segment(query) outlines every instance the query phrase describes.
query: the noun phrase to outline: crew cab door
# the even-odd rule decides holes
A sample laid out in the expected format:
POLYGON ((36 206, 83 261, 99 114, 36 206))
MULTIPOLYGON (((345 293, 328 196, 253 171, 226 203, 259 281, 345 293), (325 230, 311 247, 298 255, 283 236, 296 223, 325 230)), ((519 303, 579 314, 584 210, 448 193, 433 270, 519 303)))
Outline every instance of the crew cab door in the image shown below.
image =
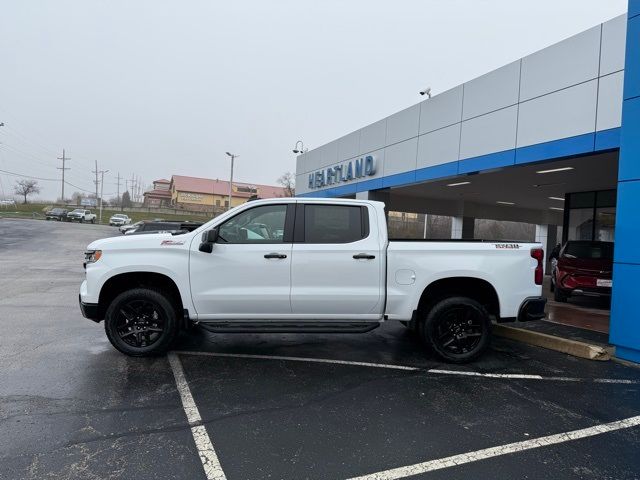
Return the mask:
POLYGON ((191 246, 190 265, 190 275, 192 298, 199 319, 238 319, 267 318, 279 315, 290 315, 291 259, 293 218, 295 203, 282 203, 257 206, 243 210, 219 226, 219 237, 210 254, 199 250, 199 239, 195 239, 191 246))
POLYGON ((377 234, 379 226, 372 207, 357 205, 306 203, 299 203, 297 207, 291 270, 292 274, 291 303, 294 317, 312 319, 378 319, 382 313, 383 305, 383 248, 377 234))

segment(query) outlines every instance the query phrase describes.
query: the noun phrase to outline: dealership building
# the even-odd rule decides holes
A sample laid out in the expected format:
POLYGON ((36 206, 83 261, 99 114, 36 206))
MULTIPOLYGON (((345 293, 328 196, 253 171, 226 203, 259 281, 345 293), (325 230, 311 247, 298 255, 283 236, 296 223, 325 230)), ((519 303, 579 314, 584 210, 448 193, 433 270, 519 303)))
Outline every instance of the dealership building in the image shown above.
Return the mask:
POLYGON ((452 238, 472 238, 476 218, 535 223, 535 237, 549 252, 557 243, 569 240, 615 240, 610 336, 618 357, 640 363, 640 309, 637 298, 640 269, 640 248, 635 247, 640 238, 640 0, 630 0, 627 13, 467 82, 298 156, 296 178, 297 196, 359 198, 385 201, 389 211, 450 216, 452 238))

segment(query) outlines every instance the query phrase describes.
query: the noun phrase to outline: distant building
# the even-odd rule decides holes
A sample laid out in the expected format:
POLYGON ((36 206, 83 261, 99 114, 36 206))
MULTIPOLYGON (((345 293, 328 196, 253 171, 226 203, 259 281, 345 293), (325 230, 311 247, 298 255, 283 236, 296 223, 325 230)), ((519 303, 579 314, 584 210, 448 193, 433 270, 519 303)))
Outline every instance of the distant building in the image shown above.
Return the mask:
MULTIPOLYGON (((170 180, 157 180, 153 182, 153 189, 144 193, 145 201, 145 206, 170 206, 174 208, 183 208, 187 210, 209 210, 215 207, 228 208, 229 192, 229 182, 223 180, 173 175, 170 180)), ((276 186, 243 183, 233 181, 231 206, 234 207, 246 202, 251 198, 274 198, 287 196, 284 188, 276 186)))
POLYGON ((153 189, 144 193, 144 206, 161 207, 170 206, 171 202, 171 197, 170 188, 171 180, 161 179, 153 181, 153 189))

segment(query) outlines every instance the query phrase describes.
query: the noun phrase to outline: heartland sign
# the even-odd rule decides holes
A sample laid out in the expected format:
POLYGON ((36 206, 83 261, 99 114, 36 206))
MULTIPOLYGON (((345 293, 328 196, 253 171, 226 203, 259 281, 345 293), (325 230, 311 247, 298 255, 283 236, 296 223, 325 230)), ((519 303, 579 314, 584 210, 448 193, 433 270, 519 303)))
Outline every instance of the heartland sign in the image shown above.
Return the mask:
POLYGON ((349 181, 367 176, 373 176, 376 172, 376 168, 374 156, 368 155, 363 158, 352 160, 342 164, 313 172, 309 174, 309 182, 308 187, 312 189, 349 181))

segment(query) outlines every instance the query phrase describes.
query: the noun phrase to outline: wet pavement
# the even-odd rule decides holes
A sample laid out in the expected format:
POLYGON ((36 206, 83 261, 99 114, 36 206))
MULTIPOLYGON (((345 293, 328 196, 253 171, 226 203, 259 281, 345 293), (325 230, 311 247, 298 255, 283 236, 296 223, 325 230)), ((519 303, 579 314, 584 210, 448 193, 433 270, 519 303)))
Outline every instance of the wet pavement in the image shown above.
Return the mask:
MULTIPOLYGON (((591 362, 497 338, 488 353, 476 363, 461 367, 439 363, 400 325, 387 324, 371 333, 355 335, 216 335, 200 331, 183 334, 175 346, 188 387, 227 479, 344 479, 496 447, 640 416, 640 370, 611 362, 591 362), (308 362, 301 359, 325 359, 329 362, 308 362), (475 372, 476 376, 462 375, 458 372, 475 372)), ((108 344, 102 326, 82 318, 77 305, 77 293, 82 277, 83 248, 94 239, 118 233, 110 227, 25 220, 0 220, 0 479, 123 479, 206 478, 168 358, 134 359, 121 355, 108 344)), ((520 478, 543 479, 572 478, 637 478, 640 471, 640 426, 627 426, 610 432, 479 460, 470 454, 468 463, 419 474, 410 478, 520 478)))
POLYGON ((610 315, 610 299, 584 296, 572 296, 565 302, 557 302, 553 300, 553 293, 549 290, 550 278, 547 276, 544 283, 543 293, 547 297, 548 301, 546 309, 547 314, 546 321, 607 334, 609 333, 610 315))

